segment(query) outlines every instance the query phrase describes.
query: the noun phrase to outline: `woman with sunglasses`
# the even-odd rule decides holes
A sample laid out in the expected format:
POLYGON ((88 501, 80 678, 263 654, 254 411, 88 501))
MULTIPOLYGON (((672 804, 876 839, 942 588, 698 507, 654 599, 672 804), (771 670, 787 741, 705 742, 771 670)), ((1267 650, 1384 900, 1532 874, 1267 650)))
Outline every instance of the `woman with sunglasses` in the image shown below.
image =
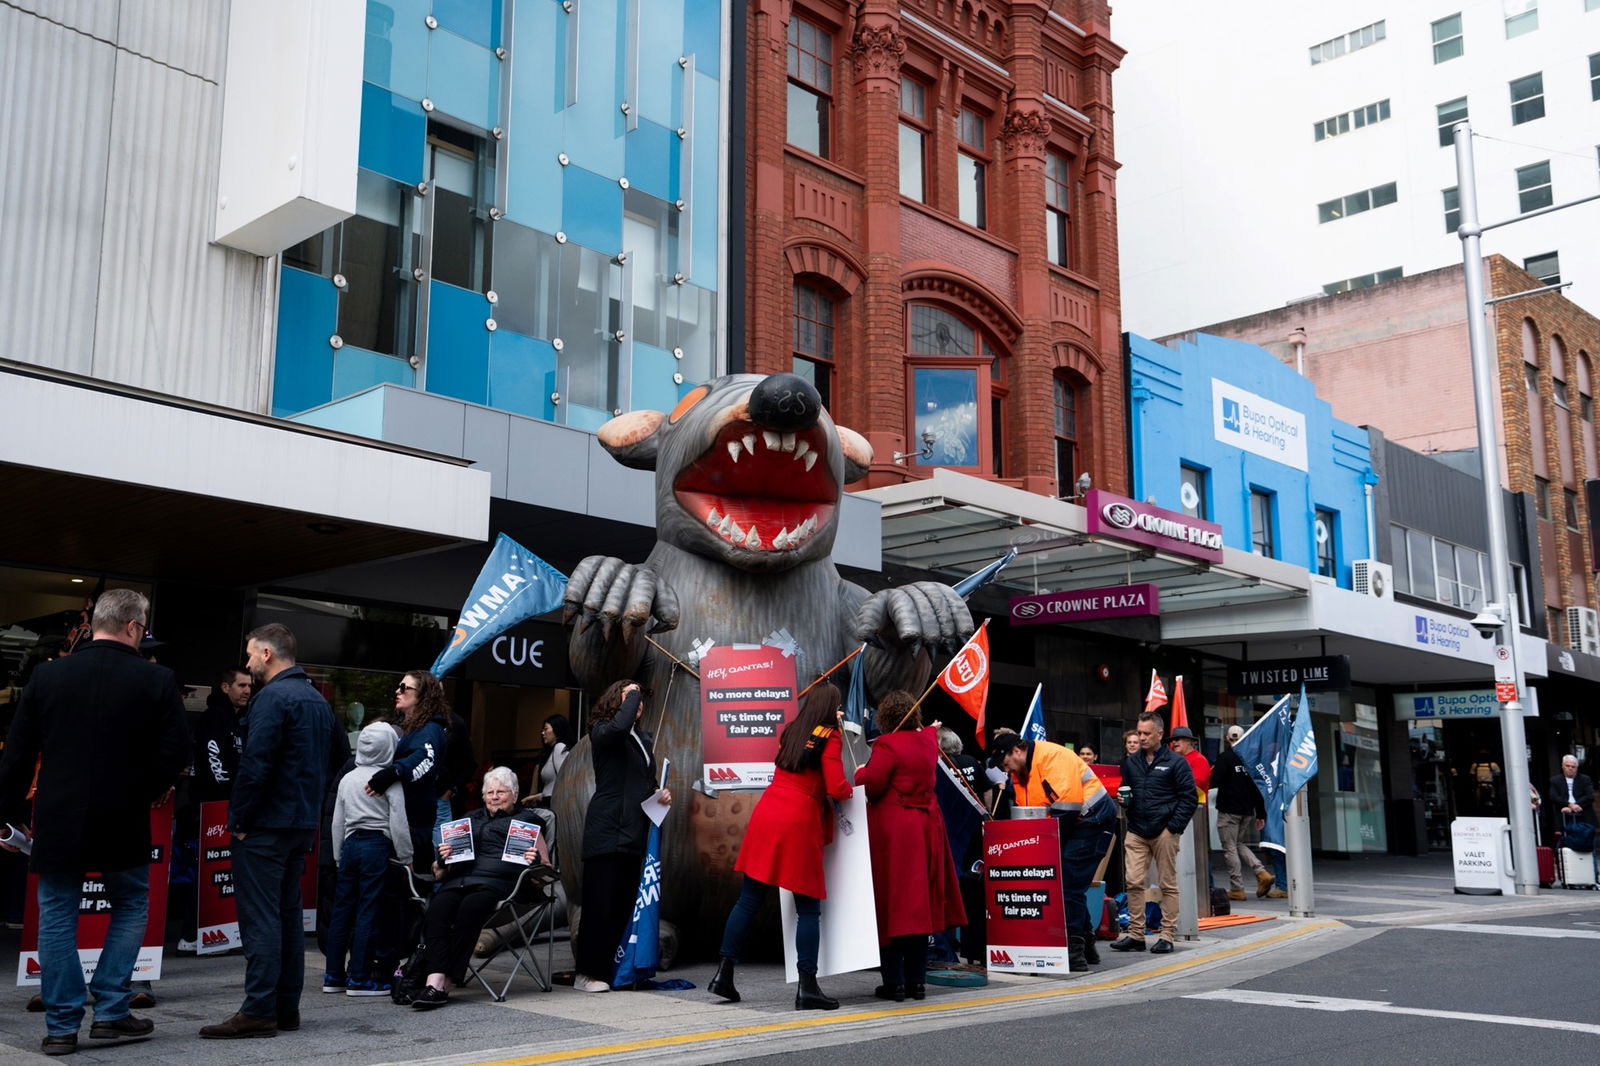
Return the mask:
POLYGON ((374 774, 367 787, 369 794, 380 795, 395 781, 401 782, 415 855, 425 857, 433 853, 432 835, 437 815, 437 782, 448 739, 449 714, 441 681, 426 670, 406 673, 396 690, 394 712, 389 721, 399 735, 393 765, 374 774))

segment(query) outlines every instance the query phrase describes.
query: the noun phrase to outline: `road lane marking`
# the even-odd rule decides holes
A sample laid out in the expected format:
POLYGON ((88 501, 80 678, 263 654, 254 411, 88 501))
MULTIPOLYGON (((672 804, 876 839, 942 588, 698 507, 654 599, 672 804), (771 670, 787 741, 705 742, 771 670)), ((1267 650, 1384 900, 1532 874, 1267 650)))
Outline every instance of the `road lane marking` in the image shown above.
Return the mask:
POLYGON ((1593 1035, 1600 1035, 1600 1024, 1435 1009, 1398 1006, 1388 1002, 1240 989, 1224 989, 1183 997, 1188 999, 1222 1001, 1246 1005, 1272 1006, 1331 1012, 1363 1012, 1426 1017, 1447 1020, 1527 1027, 1593 1035))
POLYGON ((1431 923, 1417 927, 1421 929, 1473 933, 1483 933, 1553 939, 1600 939, 1600 931, 1555 928, 1463 923, 1431 923))
POLYGON ((589 1045, 541 1053, 475 1061, 470 1055, 450 1056, 442 1060, 474 1066, 528 1066, 673 1048, 801 1030, 816 1030, 876 1021, 1048 1000, 1120 989, 1174 975, 1313 934, 1343 927, 1341 922, 1324 919, 1206 953, 1195 953, 1158 967, 1134 969, 1122 975, 1097 981, 1007 994, 945 999, 900 1007, 804 1017, 764 1023, 687 1032, 600 1045, 589 1045))

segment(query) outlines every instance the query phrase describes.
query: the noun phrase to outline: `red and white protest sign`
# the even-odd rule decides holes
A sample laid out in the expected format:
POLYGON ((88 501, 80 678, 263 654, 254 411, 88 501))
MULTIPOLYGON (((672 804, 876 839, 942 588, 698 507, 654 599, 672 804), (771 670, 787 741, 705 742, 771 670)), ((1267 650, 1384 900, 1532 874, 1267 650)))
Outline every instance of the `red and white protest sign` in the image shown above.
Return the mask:
MULTIPOLYGON (((221 954, 242 946, 239 930, 232 872, 231 835, 228 829, 229 805, 225 800, 201 803, 197 887, 197 903, 198 955, 221 954)), ((303 924, 306 931, 315 930, 317 890, 317 842, 314 837, 311 854, 307 858, 301 884, 303 924)))
MULTIPOLYGON (((131 978, 135 980, 158 980, 161 976, 172 829, 173 806, 170 800, 151 810, 151 845, 146 926, 131 978)), ((110 924, 110 902, 107 898, 105 882, 98 873, 86 873, 83 878, 83 892, 80 904, 77 943, 86 981, 93 976, 110 924)), ((38 876, 29 873, 17 975, 18 985, 39 985, 41 974, 38 946, 39 914, 37 900, 38 876)))
POLYGON ((1059 828, 1054 817, 986 822, 984 826, 985 894, 989 970, 1017 972, 1068 972, 1067 935, 1060 874, 1059 828))
POLYGON ((797 683, 794 659, 782 651, 770 646, 715 646, 700 659, 703 771, 705 784, 718 789, 762 789, 772 782, 779 732, 797 714, 797 683))

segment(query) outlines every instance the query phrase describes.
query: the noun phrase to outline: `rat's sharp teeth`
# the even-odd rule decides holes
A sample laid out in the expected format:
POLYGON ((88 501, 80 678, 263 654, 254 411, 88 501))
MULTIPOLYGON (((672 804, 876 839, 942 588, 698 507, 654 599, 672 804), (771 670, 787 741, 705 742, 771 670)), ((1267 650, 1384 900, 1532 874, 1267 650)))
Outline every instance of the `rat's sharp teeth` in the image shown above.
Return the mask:
POLYGON ((745 536, 745 532, 735 523, 730 520, 729 524, 731 527, 727 532, 729 539, 736 544, 742 541, 745 536))
POLYGON ((796 442, 794 453, 794 458, 797 460, 802 459, 807 453, 811 451, 810 445, 804 440, 800 440, 796 442))
POLYGON ((724 536, 728 536, 732 529, 736 528, 730 516, 723 516, 718 526, 718 533, 724 536))
POLYGON ((727 444, 727 449, 733 462, 737 463, 741 453, 741 447, 739 441, 729 441, 727 444))
POLYGON ((774 540, 773 546, 778 549, 785 549, 789 546, 790 536, 788 529, 784 527, 774 540))
POLYGON ((752 526, 743 540, 743 546, 747 548, 760 548, 762 544, 757 528, 752 526))
POLYGON ((747 452, 753 453, 756 448, 756 436, 752 433, 743 436, 742 441, 744 448, 747 452))
POLYGON ((782 439, 779 433, 771 431, 763 431, 763 440, 768 450, 775 451, 781 449, 782 439))
POLYGON ((784 433, 781 439, 781 447, 783 451, 790 452, 795 452, 797 440, 795 433, 784 433))
POLYGON ((808 537, 814 534, 818 528, 818 524, 815 515, 810 515, 802 525, 802 531, 804 535, 808 537))
POLYGON ((818 453, 813 451, 808 453, 804 457, 804 463, 808 473, 816 463, 818 453))
POLYGON ((714 506, 706 517, 707 525, 713 528, 718 527, 722 520, 722 516, 717 511, 714 506))

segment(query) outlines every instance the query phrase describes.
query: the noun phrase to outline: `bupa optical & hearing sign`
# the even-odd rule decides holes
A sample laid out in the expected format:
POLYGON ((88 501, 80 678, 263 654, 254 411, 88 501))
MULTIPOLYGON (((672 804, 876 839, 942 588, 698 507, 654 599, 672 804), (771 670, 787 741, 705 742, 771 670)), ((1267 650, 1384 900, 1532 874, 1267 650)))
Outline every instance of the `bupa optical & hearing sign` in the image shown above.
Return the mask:
POLYGON ((1212 562, 1221 562, 1224 556, 1221 525, 1167 510, 1101 490, 1095 489, 1087 493, 1085 503, 1088 514, 1087 533, 1112 536, 1118 539, 1152 547, 1169 553, 1212 562))
POLYGON ((1306 418, 1303 414, 1213 377, 1212 384, 1215 440, 1304 471, 1308 470, 1306 418))

